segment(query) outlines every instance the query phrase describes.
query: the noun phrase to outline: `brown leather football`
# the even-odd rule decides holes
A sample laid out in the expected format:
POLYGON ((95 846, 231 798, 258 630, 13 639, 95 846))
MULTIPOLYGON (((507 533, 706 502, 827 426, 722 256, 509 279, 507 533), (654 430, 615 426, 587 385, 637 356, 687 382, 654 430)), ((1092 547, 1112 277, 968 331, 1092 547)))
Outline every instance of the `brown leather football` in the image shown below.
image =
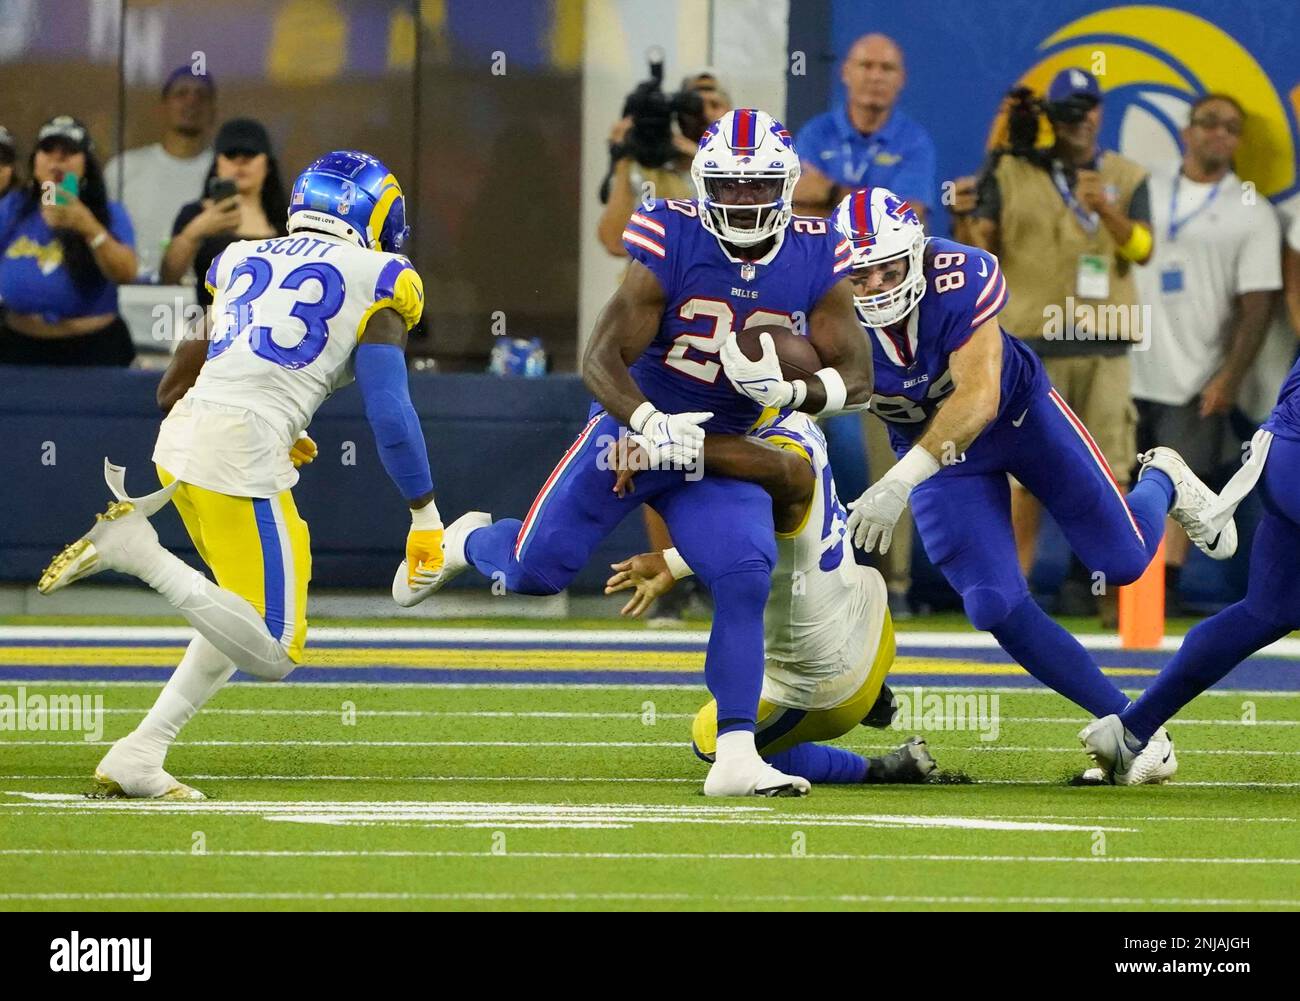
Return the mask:
POLYGON ((758 360, 762 355, 762 348, 759 339, 761 333, 771 334, 781 364, 783 377, 788 380, 809 378, 824 366, 815 349, 807 337, 795 334, 787 327, 777 324, 762 324, 749 327, 737 333, 737 343, 743 353, 752 360, 758 360))

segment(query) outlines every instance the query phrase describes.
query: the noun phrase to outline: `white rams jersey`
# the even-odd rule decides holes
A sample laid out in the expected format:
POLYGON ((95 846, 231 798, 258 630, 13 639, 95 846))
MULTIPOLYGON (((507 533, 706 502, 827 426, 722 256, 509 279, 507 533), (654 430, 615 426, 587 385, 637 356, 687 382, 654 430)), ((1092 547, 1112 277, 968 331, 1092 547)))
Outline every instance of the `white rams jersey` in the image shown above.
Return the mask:
POLYGON ((887 603, 887 588, 878 571, 856 564, 851 541, 846 536, 847 513, 836 497, 824 434, 813 418, 798 411, 782 414, 751 432, 752 436, 803 455, 813 467, 815 486, 802 526, 790 534, 777 533, 777 559, 764 621, 766 656, 764 697, 781 704, 813 709, 827 708, 852 695, 866 678, 879 646, 887 603))
POLYGON ((288 236, 231 243, 213 262, 204 280, 214 297, 208 356, 194 385, 163 422, 153 459, 179 480, 235 496, 271 497, 297 482, 298 475, 288 456, 289 447, 304 432, 316 411, 334 391, 354 380, 353 354, 370 318, 381 308, 395 308, 410 329, 419 319, 423 306, 423 286, 406 257, 368 250, 327 234, 301 233, 288 236))

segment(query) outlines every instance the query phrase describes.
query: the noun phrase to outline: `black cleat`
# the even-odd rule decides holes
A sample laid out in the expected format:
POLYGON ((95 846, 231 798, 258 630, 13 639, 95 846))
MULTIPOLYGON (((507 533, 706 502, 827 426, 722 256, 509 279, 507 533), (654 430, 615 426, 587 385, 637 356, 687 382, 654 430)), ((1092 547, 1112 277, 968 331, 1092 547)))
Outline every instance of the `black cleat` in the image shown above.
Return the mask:
POLYGON ((882 756, 869 758, 869 767, 865 783, 916 784, 925 783, 938 766, 924 739, 915 735, 898 748, 882 756))
POLYGON ((884 729, 890 726, 898 710, 898 700, 888 685, 883 684, 877 699, 867 714, 861 721, 861 725, 879 729, 884 729))

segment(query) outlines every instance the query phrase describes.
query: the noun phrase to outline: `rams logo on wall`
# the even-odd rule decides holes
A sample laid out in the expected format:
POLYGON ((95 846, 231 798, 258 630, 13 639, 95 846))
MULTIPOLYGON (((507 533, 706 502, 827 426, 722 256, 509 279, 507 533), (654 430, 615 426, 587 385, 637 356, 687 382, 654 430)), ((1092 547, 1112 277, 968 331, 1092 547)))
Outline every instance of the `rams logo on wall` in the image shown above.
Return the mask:
POLYGON ((1094 71, 1105 94, 1102 143, 1149 167, 1174 161, 1181 157, 1180 132, 1186 123, 1191 103, 1205 93, 1224 91, 1239 99, 1248 113, 1236 170, 1243 179, 1253 181, 1261 193, 1275 200, 1290 194, 1296 186, 1295 140, 1291 114, 1266 73, 1242 45, 1218 26, 1190 13, 1156 6, 1136 5, 1114 8, 1081 17, 1054 32, 1040 44, 1041 58, 1018 81, 1042 95, 1053 76, 1063 68, 1077 66, 1094 71))

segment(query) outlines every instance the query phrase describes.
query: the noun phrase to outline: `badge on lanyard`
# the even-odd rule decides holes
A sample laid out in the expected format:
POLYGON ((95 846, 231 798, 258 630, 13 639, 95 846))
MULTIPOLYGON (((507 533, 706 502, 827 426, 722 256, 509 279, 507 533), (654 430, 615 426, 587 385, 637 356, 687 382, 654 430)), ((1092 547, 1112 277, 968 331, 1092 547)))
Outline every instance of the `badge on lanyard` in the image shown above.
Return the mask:
POLYGON ((1076 295, 1081 298, 1098 299, 1109 299, 1109 265, 1106 257, 1099 254, 1081 254, 1079 258, 1076 285, 1076 295))
POLYGON ((1170 261, 1162 266, 1160 272, 1160 285, 1161 293, 1166 296, 1172 296, 1181 294, 1185 288, 1184 269, 1181 261, 1170 261))

